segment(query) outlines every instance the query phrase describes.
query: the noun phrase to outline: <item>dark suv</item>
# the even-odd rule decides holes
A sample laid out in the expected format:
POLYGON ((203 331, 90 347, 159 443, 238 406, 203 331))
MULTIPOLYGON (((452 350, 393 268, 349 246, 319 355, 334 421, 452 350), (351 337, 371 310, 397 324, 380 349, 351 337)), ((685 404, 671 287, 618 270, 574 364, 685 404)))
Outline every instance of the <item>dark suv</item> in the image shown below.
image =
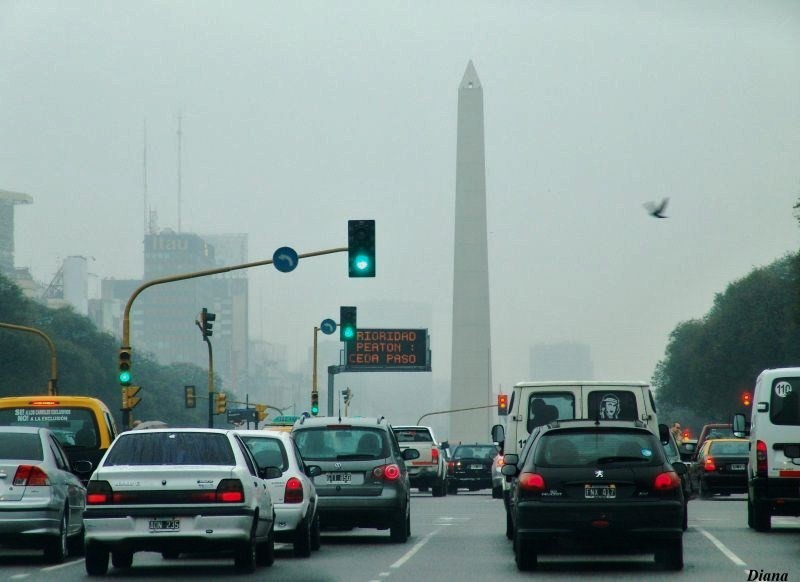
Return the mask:
POLYGON ((415 449, 401 451, 391 427, 384 418, 346 418, 323 417, 304 419, 294 425, 292 433, 304 460, 320 467, 323 472, 314 478, 318 499, 318 510, 322 527, 367 527, 390 530, 390 537, 393 542, 406 542, 410 534, 410 486, 408 474, 404 461, 417 458, 420 452, 415 449))
POLYGON ((668 569, 681 569, 683 565, 682 533, 685 508, 680 476, 686 471, 682 463, 668 464, 660 440, 639 421, 579 421, 558 422, 536 429, 519 455, 506 455, 502 473, 512 477, 509 509, 513 528, 515 557, 519 570, 536 569, 539 554, 554 547, 606 552, 623 550, 627 553, 653 552, 657 563, 668 569))

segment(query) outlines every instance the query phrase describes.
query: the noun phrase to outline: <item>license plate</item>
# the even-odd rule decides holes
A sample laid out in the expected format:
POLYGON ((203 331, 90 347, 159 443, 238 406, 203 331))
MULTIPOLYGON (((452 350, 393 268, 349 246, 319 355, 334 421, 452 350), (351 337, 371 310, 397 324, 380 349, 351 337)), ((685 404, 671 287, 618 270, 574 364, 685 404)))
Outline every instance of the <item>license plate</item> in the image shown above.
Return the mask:
POLYGON ((616 499, 616 486, 612 484, 605 486, 593 486, 586 484, 584 490, 586 499, 616 499))
POLYGON ((149 521, 149 530, 154 531, 180 531, 180 519, 153 519, 149 521))
POLYGON ((730 466, 730 470, 735 471, 744 471, 747 465, 743 464, 731 464, 730 466))
POLYGON ((330 484, 352 484, 352 473, 343 473, 326 473, 326 482, 330 484))
POLYGON ((468 467, 472 470, 478 470, 483 469, 483 465, 479 464, 473 464, 468 467))

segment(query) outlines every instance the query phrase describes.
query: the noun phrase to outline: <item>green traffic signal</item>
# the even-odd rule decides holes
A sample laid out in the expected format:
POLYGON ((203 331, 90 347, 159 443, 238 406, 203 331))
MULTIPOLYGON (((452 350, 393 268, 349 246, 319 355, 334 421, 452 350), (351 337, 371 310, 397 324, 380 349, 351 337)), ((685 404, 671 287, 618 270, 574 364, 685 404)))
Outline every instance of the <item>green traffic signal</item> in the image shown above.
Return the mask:
POLYGON ((351 326, 345 326, 347 327, 342 327, 342 336, 343 336, 345 340, 350 340, 354 338, 356 333, 354 328, 351 326))
POLYGON ((319 406, 317 405, 315 405, 311 407, 311 412, 314 416, 318 415, 319 411, 319 406))
POLYGON ((364 255, 357 255, 354 259, 353 263, 355 268, 359 272, 366 272, 369 268, 371 264, 370 256, 364 255))
POLYGON ((119 374, 119 380, 121 384, 125 384, 130 383, 131 379, 131 375, 130 371, 126 370, 125 371, 121 371, 119 374))
POLYGON ((352 306, 340 306, 340 320, 339 324, 340 328, 340 341, 355 341, 357 334, 357 324, 356 320, 357 312, 356 307, 352 306))
POLYGON ((376 266, 375 253, 375 220, 348 220, 348 247, 349 277, 375 277, 376 266))
POLYGON ((319 393, 316 391, 312 391, 311 396, 311 414, 316 417, 319 413, 319 393))

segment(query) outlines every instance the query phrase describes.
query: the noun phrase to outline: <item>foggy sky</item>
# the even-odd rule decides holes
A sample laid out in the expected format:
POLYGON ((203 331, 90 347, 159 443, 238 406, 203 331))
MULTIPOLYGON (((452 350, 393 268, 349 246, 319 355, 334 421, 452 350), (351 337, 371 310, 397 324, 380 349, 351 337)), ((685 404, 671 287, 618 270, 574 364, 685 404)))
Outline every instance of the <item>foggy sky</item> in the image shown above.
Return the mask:
MULTIPOLYGON (((137 278, 143 274, 143 124, 148 125, 148 199, 163 227, 178 228, 176 117, 183 116, 183 232, 249 234, 250 261, 270 258, 277 247, 290 245, 300 253, 346 245, 347 218, 376 218, 378 261, 375 280, 348 280, 344 255, 308 260, 287 276, 267 267, 251 272, 251 335, 288 346, 291 366, 306 361, 314 326, 344 305, 391 301, 431 303, 435 379, 449 378, 457 87, 468 61, 472 58, 484 89, 493 381, 506 387, 527 377, 530 345, 572 340, 590 345, 597 379, 649 379, 677 322, 703 315, 728 283, 798 247, 798 227, 791 210, 800 190, 800 5, 794 2, 436 2, 58 2, 0 0, 0 188, 33 195, 34 205, 17 207, 16 264, 48 283, 66 255, 90 256, 89 270, 98 277, 137 278), (668 220, 650 219, 641 204, 669 195, 668 220)), ((362 327, 415 327, 421 323, 401 312, 365 311, 358 314, 362 327)))

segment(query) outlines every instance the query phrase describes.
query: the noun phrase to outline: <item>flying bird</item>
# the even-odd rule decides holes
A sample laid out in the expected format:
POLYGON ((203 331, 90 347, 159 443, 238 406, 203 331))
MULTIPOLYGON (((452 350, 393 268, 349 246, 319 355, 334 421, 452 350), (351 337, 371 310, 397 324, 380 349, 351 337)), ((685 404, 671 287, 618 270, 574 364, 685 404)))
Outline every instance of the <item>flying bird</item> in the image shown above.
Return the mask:
POLYGON ((663 214, 669 201, 669 197, 666 197, 658 204, 654 202, 648 202, 643 205, 647 210, 650 215, 656 218, 667 218, 667 216, 663 214))

